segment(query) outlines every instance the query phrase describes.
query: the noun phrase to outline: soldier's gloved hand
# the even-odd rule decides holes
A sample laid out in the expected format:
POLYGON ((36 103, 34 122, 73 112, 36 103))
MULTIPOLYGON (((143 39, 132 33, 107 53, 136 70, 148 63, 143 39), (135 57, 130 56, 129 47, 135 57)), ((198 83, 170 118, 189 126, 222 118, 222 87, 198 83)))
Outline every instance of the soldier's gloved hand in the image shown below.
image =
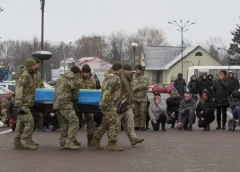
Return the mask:
POLYGON ((182 115, 185 111, 185 110, 184 108, 181 112, 182 112, 182 115))
POLYGON ((102 102, 100 102, 99 106, 100 110, 105 110, 106 108, 106 104, 102 102))

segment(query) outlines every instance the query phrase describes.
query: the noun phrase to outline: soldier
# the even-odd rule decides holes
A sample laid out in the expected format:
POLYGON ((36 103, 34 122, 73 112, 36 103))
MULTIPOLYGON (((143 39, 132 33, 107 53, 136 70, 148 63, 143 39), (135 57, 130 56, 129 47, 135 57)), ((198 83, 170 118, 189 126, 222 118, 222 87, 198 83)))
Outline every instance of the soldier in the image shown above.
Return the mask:
POLYGON ((122 69, 121 74, 123 93, 123 99, 126 99, 126 110, 124 113, 120 114, 119 113, 120 119, 120 124, 122 120, 122 122, 124 129, 131 143, 131 145, 135 145, 144 141, 144 139, 140 138, 137 137, 134 128, 134 115, 132 107, 132 72, 131 74, 132 69, 131 65, 125 64, 123 67, 123 71, 122 69))
POLYGON ((78 74, 79 76, 80 71, 79 67, 75 66, 73 66, 70 70, 65 73, 57 80, 55 89, 53 105, 53 109, 56 110, 56 113, 59 124, 61 130, 60 143, 60 149, 78 149, 80 148, 80 144, 76 139, 77 132, 79 127, 79 121, 77 115, 76 116, 77 107, 79 92, 80 83, 78 79, 78 74))
POLYGON ((5 125, 9 119, 8 119, 6 111, 7 111, 7 109, 8 105, 11 100, 13 96, 13 92, 11 90, 7 90, 6 93, 6 98, 2 101, 2 105, 1 112, 3 116, 1 119, 1 120, 5 125))
MULTIPOLYGON (((95 89, 96 91, 96 83, 95 79, 94 79, 90 76, 91 70, 90 66, 87 64, 85 64, 82 68, 81 76, 80 78, 80 82, 81 84, 80 89, 95 89)), ((93 117, 93 113, 87 113, 89 114, 85 114, 85 116, 87 124, 87 136, 88 140, 87 145, 90 145, 90 143, 93 138, 94 133, 95 129, 94 119, 93 117)))
POLYGON ((122 68, 122 64, 118 62, 115 62, 112 67, 109 71, 111 70, 112 72, 105 75, 105 77, 103 81, 101 92, 102 92, 100 102, 100 108, 103 114, 102 124, 95 131, 93 140, 91 141, 91 145, 92 147, 96 147, 98 149, 102 149, 100 146, 100 141, 102 138, 105 132, 108 131, 108 141, 109 139, 108 150, 111 151, 122 151, 123 149, 118 147, 117 143, 116 145, 117 140, 117 136, 119 132, 119 119, 117 111, 119 110, 120 102, 121 104, 122 86, 120 76, 120 69, 122 68))
POLYGON ((35 88, 45 88, 45 87, 41 78, 41 75, 38 71, 38 70, 40 66, 40 64, 41 64, 39 59, 35 57, 33 57, 34 61, 35 59, 37 64, 36 67, 36 71, 34 75, 35 86, 36 84, 35 88))
POLYGON ((32 141, 32 135, 34 128, 34 122, 32 114, 30 110, 34 105, 34 97, 35 91, 34 80, 33 76, 36 68, 36 62, 34 59, 28 58, 25 62, 25 66, 23 70, 18 76, 16 82, 15 104, 15 107, 19 109, 19 114, 17 119, 17 123, 14 138, 14 148, 17 149, 23 149, 23 148, 35 150, 37 147, 32 141), (21 138, 25 142, 24 146, 20 141, 21 138))
POLYGON ((134 108, 133 109, 135 118, 134 120, 135 126, 135 130, 139 130, 146 131, 146 127, 145 129, 146 123, 147 104, 148 99, 147 98, 147 93, 148 85, 146 76, 143 73, 143 69, 142 65, 137 65, 135 68, 136 73, 135 74, 133 78, 133 87, 132 92, 133 90, 133 94, 132 101, 133 99, 134 108))

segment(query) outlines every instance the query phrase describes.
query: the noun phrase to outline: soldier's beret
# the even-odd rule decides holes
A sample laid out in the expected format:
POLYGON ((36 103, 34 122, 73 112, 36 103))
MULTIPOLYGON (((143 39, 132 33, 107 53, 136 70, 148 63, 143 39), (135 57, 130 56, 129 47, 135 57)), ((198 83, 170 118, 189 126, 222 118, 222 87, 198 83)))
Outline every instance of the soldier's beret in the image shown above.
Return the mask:
POLYGON ((28 58, 25 62, 25 66, 28 67, 33 66, 37 64, 36 60, 35 60, 32 58, 28 58))
POLYGON ((143 71, 143 66, 139 64, 139 66, 138 64, 135 68, 135 70, 139 70, 143 71))
POLYGON ((132 70, 132 66, 128 64, 124 64, 123 66, 123 70, 127 70, 131 71, 132 70))
POLYGON ((87 64, 85 64, 82 68, 82 73, 91 73, 91 69, 89 65, 87 64))
POLYGON ((115 62, 112 67, 113 70, 116 71, 122 69, 122 63, 120 62, 115 62))

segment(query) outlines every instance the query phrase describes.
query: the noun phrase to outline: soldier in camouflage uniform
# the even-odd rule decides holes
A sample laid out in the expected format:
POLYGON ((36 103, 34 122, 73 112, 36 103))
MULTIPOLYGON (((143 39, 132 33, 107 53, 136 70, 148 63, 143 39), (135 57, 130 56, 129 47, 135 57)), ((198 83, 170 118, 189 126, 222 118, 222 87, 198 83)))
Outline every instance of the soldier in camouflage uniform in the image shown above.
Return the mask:
POLYGON ((18 74, 16 81, 15 102, 15 108, 19 108, 19 114, 17 120, 16 128, 14 138, 14 148, 17 149, 21 149, 23 148, 35 150, 37 147, 36 145, 32 143, 32 135, 34 128, 34 122, 32 114, 30 110, 34 105, 34 93, 35 95, 34 77, 33 77, 35 70, 36 66, 36 62, 34 59, 28 58, 25 62, 25 67, 24 67, 22 72, 18 74), (20 142, 21 140, 25 141, 24 145, 20 142))
POLYGON ((11 90, 7 90, 6 93, 6 98, 4 98, 3 102, 2 100, 2 105, 1 112, 3 116, 1 117, 1 121, 5 124, 6 124, 8 120, 6 110, 7 112, 7 109, 8 105, 11 100, 13 96, 13 94, 11 90))
MULTIPOLYGON (((80 89, 95 89, 96 91, 96 81, 90 76, 91 70, 90 66, 87 64, 85 64, 82 68, 80 80, 80 85, 81 83, 80 89)), ((88 140, 87 145, 90 145, 90 143, 93 138, 94 133, 95 129, 94 119, 93 117, 93 113, 87 113, 89 114, 85 114, 87 125, 87 134, 88 140)))
POLYGON ((131 145, 135 145, 144 141, 144 139, 140 138, 137 137, 134 128, 134 115, 132 107, 132 72, 131 74, 132 69, 131 65, 126 64, 123 66, 123 70, 121 71, 121 75, 123 91, 123 98, 121 99, 126 99, 127 105, 126 103, 127 108, 125 112, 121 114, 119 114, 120 118, 120 123, 122 120, 122 122, 125 132, 127 135, 131 143, 131 145))
POLYGON ((32 58, 35 59, 37 64, 36 67, 36 71, 34 75, 35 84, 35 88, 45 88, 45 87, 41 78, 41 75, 39 71, 38 73, 38 70, 40 66, 40 64, 41 64, 39 59, 35 57, 32 58))
POLYGON ((139 130, 146 131, 146 122, 147 104, 147 98, 148 82, 146 77, 143 73, 143 69, 142 65, 137 65, 135 68, 136 73, 134 74, 133 81, 133 87, 132 92, 133 90, 133 95, 132 99, 134 106, 134 114, 135 118, 134 120, 135 126, 135 130, 139 130))
POLYGON ((80 144, 76 139, 77 132, 79 127, 79 122, 78 118, 76 114, 77 109, 78 99, 80 83, 78 77, 80 71, 79 67, 75 66, 73 66, 70 70, 63 74, 56 82, 55 92, 54 95, 53 108, 56 112, 57 117, 61 131, 60 142, 60 149, 78 149, 80 148, 80 144))
POLYGON ((121 101, 122 87, 120 75, 120 69, 122 68, 122 64, 118 62, 115 62, 112 67, 113 72, 109 74, 105 75, 102 86, 101 93, 100 105, 99 106, 103 114, 102 124, 96 129, 93 140, 91 142, 91 146, 95 147, 98 149, 102 149, 100 146, 100 141, 102 138, 105 132, 108 131, 108 141, 109 139, 108 150, 111 151, 122 151, 123 149, 118 147, 117 143, 116 145, 117 140, 117 136, 119 132, 119 116, 117 112, 119 108, 121 101))

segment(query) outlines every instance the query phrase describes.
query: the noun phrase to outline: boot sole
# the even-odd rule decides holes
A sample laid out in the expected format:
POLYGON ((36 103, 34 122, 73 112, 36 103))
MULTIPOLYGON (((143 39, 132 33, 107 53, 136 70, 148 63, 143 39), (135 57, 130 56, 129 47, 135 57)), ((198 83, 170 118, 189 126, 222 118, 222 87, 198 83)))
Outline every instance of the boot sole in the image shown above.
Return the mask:
POLYGON ((119 152, 123 151, 123 149, 121 150, 116 150, 108 149, 108 151, 119 152))

